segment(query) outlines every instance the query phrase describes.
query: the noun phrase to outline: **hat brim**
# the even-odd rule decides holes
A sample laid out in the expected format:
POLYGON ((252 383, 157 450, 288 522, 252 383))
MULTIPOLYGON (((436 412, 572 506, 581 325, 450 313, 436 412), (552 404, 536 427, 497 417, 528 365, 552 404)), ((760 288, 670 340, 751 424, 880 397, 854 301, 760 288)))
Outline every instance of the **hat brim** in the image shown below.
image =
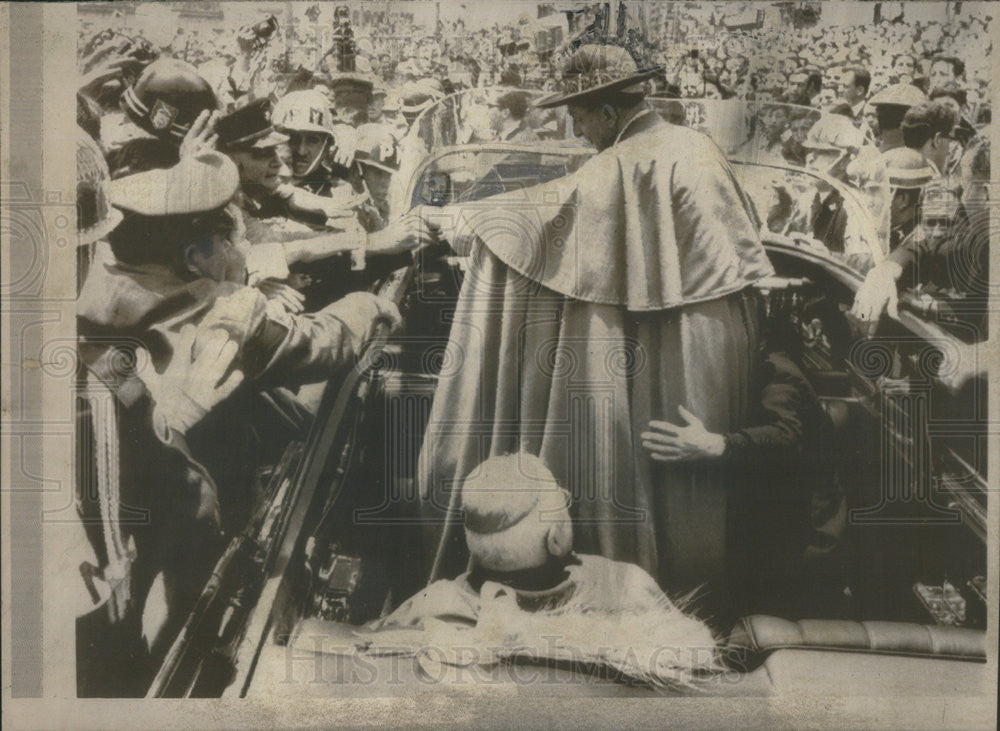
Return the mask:
POLYGON ((658 68, 642 72, 617 80, 592 87, 576 92, 559 92, 544 98, 534 103, 533 106, 537 108, 549 108, 566 105, 590 97, 600 96, 609 92, 621 90, 651 78, 661 71, 658 68))
POLYGON ((194 157, 185 157, 172 168, 145 171, 111 181, 107 186, 108 200, 117 208, 150 217, 195 214, 215 210, 227 204, 239 188, 239 174, 235 164, 224 154, 213 151, 200 153, 194 157))
POLYGON ((261 136, 239 141, 221 146, 222 150, 234 151, 254 149, 263 149, 275 147, 288 141, 288 136, 272 128, 261 136))
POLYGON ((87 229, 78 232, 78 246, 85 246, 95 242, 107 236, 110 232, 116 228, 123 218, 122 212, 117 208, 110 206, 106 216, 103 220, 87 229))
POLYGON ((263 149, 274 147, 289 141, 289 136, 276 130, 272 130, 264 136, 247 144, 242 146, 246 148, 263 149))
POLYGON ((365 87, 370 91, 374 89, 375 85, 374 80, 365 76, 356 73, 344 72, 331 75, 331 86, 335 91, 338 86, 346 86, 365 87))
POLYGON ((928 186, 934 179, 933 170, 925 173, 908 174, 895 172, 890 172, 888 176, 889 186, 893 188, 920 189, 928 186))

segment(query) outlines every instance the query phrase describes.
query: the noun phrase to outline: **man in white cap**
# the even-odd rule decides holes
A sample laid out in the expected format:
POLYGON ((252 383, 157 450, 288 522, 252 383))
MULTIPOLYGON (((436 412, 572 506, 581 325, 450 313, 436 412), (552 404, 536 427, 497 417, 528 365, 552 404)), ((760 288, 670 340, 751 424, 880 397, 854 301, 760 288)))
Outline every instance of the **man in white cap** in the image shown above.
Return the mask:
MULTIPOLYGON (((540 102, 539 107, 568 106, 576 134, 595 146, 598 153, 574 173, 555 181, 469 203, 424 210, 454 248, 472 254, 448 345, 465 366, 441 375, 420 460, 420 488, 434 506, 458 504, 456 486, 485 457, 520 450, 540 456, 571 494, 581 550, 639 564, 671 592, 708 584, 715 616, 724 623, 727 611, 726 481, 719 472, 690 465, 659 465, 641 451, 639 436, 651 419, 673 418, 680 403, 720 430, 739 428, 746 416, 752 362, 756 362, 758 318, 752 284, 773 272, 759 240, 756 223, 729 164, 709 137, 689 128, 667 124, 645 103, 642 83, 657 71, 639 68, 624 48, 584 44, 569 57, 562 68, 564 90, 540 102)), ((451 533, 447 530, 436 567, 443 571, 451 533)))
POLYGON ((116 262, 90 272, 77 305, 82 334, 128 333, 140 336, 158 366, 169 361, 177 331, 185 324, 210 318, 241 344, 241 365, 249 378, 284 384, 320 378, 348 360, 373 322, 381 317, 396 324, 400 318, 393 304, 366 293, 356 293, 318 313, 274 321, 261 293, 245 285, 246 271, 242 252, 232 240, 234 222, 225 208, 236 192, 239 178, 235 164, 219 153, 204 152, 166 170, 155 170, 114 181, 109 187, 110 202, 125 213, 124 219, 108 236, 116 262))
MULTIPOLYGON (((158 373, 172 361, 180 330, 188 323, 224 330, 239 347, 234 365, 245 373, 250 395, 279 387, 290 387, 325 380, 350 363, 376 320, 399 324, 399 314, 394 304, 367 293, 354 293, 313 314, 294 315, 270 305, 261 290, 247 286, 243 251, 235 240, 234 220, 226 207, 238 188, 238 173, 232 161, 217 152, 205 152, 166 170, 155 170, 121 179, 109 186, 110 202, 125 213, 122 221, 108 236, 114 260, 92 268, 78 298, 78 331, 83 338, 81 353, 93 372, 107 381, 115 381, 121 341, 146 348, 158 373)), ((201 437, 190 440, 192 449, 227 494, 222 496, 224 528, 239 529, 251 506, 243 496, 254 478, 240 485, 240 479, 255 460, 254 449, 221 449, 250 412, 231 405, 230 412, 201 425, 201 437)), ((282 398, 302 416, 304 412, 285 390, 282 398)))

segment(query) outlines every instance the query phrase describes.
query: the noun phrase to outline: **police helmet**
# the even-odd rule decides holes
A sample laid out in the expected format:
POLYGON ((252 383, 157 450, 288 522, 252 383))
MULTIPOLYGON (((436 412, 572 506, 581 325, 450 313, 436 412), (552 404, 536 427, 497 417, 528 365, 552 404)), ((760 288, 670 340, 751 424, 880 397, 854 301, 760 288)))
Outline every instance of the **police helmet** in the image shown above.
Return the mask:
POLYGON ((309 132, 318 132, 333 136, 333 119, 327 98, 319 91, 311 89, 289 92, 275 104, 271 116, 276 127, 286 131, 309 132))
POLYGON ((126 113, 133 122, 146 131, 158 137, 180 143, 202 111, 217 109, 218 105, 216 97, 209 83, 190 64, 174 59, 161 59, 149 65, 122 97, 122 105, 126 113))

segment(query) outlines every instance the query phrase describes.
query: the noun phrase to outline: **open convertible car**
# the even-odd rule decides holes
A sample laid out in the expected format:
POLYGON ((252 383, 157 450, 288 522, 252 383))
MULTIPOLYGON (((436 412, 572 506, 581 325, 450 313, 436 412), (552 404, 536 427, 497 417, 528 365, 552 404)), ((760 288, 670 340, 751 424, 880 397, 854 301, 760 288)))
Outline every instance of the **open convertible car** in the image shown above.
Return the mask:
MULTIPOLYGON (((773 105, 656 101, 658 110, 672 123, 693 124, 718 137, 759 217, 761 235, 778 276, 766 284, 768 338, 792 355, 813 385, 833 424, 831 448, 847 501, 846 579, 834 589, 843 601, 805 617, 792 610, 742 618, 729 633, 725 682, 710 682, 690 693, 758 696, 803 691, 855 695, 977 695, 986 680, 986 621, 997 609, 987 607, 985 382, 971 382, 958 394, 943 388, 936 374, 962 336, 937 321, 935 302, 904 293, 898 320, 885 319, 871 338, 847 314, 865 271, 884 256, 887 234, 874 218, 868 194, 751 142, 774 127, 804 134, 819 112, 773 105)), ((427 584, 442 526, 422 523, 414 472, 439 372, 450 367, 444 351, 465 262, 455 256, 429 256, 373 277, 372 289, 399 302, 405 320, 400 333, 375 332, 356 368, 328 383, 307 441, 291 444, 271 475, 267 500, 245 531, 230 545, 148 692, 154 696, 353 696, 441 692, 445 674, 408 655, 364 655, 353 644, 355 627, 385 614, 427 584)), ((530 113, 540 141, 514 144, 490 137, 491 129, 476 129, 474 107, 489 105, 489 92, 478 90, 446 99, 422 114, 407 139, 390 201, 394 216, 416 205, 476 200, 565 175, 594 153, 570 137, 562 112, 530 113)), ((465 676, 465 682, 514 684, 520 693, 652 694, 656 691, 580 664, 525 658, 465 676)))

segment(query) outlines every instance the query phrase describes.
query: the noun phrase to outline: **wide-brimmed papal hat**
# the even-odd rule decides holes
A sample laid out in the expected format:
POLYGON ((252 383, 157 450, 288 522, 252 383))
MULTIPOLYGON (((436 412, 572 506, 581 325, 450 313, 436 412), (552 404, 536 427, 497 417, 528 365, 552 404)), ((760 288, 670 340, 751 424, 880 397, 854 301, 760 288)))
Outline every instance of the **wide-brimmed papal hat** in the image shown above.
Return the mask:
POLYGON ((564 62, 560 70, 561 79, 561 90, 537 102, 536 107, 546 108, 565 105, 587 97, 595 97, 611 91, 631 90, 641 91, 640 83, 650 78, 660 71, 660 67, 642 68, 623 46, 599 44, 585 44, 576 49, 564 62))

